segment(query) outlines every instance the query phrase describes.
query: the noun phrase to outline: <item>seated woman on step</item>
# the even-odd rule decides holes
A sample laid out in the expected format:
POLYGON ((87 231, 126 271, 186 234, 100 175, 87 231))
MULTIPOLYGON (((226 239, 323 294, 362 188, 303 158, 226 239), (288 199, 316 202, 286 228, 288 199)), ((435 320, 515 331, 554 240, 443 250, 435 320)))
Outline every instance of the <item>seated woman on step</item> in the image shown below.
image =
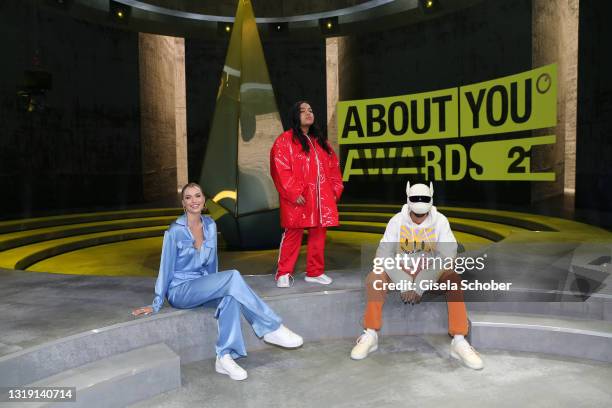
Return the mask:
POLYGON ((281 324, 281 319, 268 306, 248 285, 237 270, 217 271, 217 236, 216 225, 212 218, 201 215, 205 202, 205 197, 200 186, 195 183, 189 183, 181 191, 182 203, 186 213, 170 225, 164 236, 160 267, 155 289, 155 297, 152 305, 136 309, 131 313, 136 316, 158 312, 166 299, 174 307, 183 309, 194 308, 213 301, 217 308, 215 316, 218 320, 219 333, 216 348, 217 356, 215 366, 217 372, 228 375, 231 379, 242 380, 247 378, 247 372, 233 360, 247 355, 241 330, 240 313, 250 323, 256 335, 268 343, 288 348, 300 347, 303 343, 303 339, 281 324))

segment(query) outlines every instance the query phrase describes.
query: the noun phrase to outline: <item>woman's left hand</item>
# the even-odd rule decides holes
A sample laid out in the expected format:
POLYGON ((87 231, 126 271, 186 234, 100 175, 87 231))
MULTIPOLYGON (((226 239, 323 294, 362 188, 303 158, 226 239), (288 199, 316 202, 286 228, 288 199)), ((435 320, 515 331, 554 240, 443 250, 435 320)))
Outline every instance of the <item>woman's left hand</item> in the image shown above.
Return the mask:
POLYGON ((148 315, 153 313, 153 309, 152 306, 146 306, 144 307, 138 308, 133 310, 132 313, 133 316, 148 315))

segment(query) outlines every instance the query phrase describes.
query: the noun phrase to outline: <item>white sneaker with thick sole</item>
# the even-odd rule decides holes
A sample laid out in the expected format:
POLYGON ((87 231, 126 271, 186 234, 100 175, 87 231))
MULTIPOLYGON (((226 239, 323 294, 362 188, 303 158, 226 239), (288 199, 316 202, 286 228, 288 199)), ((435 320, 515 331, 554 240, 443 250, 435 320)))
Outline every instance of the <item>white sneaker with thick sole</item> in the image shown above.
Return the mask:
POLYGON ((306 282, 314 283, 318 283, 324 285, 328 285, 332 283, 334 281, 329 276, 325 274, 322 274, 316 277, 305 276, 305 278, 304 278, 306 282))
POLYGON ((288 288, 292 286, 292 282, 293 278, 290 274, 286 274, 279 277, 276 282, 276 286, 280 288, 288 288))
POLYGON ((372 352, 376 351, 378 348, 378 337, 376 331, 371 329, 366 329, 363 333, 357 340, 357 344, 353 348, 351 352, 351 358, 354 360, 360 360, 364 359, 372 352))
POLYGON ((450 356, 456 359, 463 363, 467 367, 476 370, 480 370, 484 368, 484 364, 480 356, 472 346, 464 339, 457 341, 456 342, 454 338, 451 343, 450 352, 450 356))
POLYGON ((215 369, 218 373, 227 375, 233 380, 241 381, 247 378, 247 372, 234 361, 230 354, 226 354, 221 357, 217 357, 215 364, 215 369))
POLYGON ((267 343, 279 346, 285 348, 297 348, 303 345, 303 338, 281 324, 281 326, 276 330, 272 332, 268 333, 263 336, 263 340, 267 343))

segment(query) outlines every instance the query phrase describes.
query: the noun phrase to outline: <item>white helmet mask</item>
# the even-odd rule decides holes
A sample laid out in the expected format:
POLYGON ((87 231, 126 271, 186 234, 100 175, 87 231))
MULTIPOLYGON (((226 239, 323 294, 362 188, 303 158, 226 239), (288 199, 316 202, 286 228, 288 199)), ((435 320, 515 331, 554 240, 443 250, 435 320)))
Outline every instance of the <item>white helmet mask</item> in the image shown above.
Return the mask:
POLYGON ((410 210, 416 214, 419 215, 425 214, 430 211, 433 203, 433 184, 430 182, 429 188, 426 184, 414 184, 412 187, 408 181, 406 188, 407 198, 407 202, 410 210))

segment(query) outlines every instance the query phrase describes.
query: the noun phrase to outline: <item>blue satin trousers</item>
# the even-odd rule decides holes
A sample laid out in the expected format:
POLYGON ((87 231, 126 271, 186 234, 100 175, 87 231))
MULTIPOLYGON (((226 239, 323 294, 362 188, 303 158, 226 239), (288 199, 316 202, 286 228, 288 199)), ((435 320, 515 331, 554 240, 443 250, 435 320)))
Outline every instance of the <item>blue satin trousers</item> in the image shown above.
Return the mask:
POLYGON ((260 337, 279 328, 282 321, 259 296, 251 289, 237 270, 229 270, 207 275, 188 281, 169 289, 168 294, 169 303, 176 308, 188 309, 204 305, 217 305, 215 317, 218 321, 218 328, 219 332, 216 347, 216 352, 219 357, 230 352, 232 358, 243 357, 247 355, 241 328, 241 322, 240 315, 242 314, 251 325, 256 335, 260 337))

